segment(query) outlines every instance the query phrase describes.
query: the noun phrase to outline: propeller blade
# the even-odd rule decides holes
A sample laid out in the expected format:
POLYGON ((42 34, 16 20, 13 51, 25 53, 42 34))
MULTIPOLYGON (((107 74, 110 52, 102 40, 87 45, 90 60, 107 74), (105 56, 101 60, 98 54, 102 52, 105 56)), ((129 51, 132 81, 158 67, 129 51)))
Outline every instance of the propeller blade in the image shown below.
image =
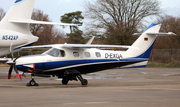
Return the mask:
POLYGON ((11 79, 11 75, 13 67, 12 65, 9 70, 8 77, 8 79, 11 79))
POLYGON ((13 55, 13 43, 11 43, 10 48, 11 58, 13 61, 14 56, 13 55))
POLYGON ((18 77, 18 79, 19 77, 21 81, 22 80, 21 76, 19 74, 16 66, 14 66, 14 71, 15 69, 16 74, 18 77))

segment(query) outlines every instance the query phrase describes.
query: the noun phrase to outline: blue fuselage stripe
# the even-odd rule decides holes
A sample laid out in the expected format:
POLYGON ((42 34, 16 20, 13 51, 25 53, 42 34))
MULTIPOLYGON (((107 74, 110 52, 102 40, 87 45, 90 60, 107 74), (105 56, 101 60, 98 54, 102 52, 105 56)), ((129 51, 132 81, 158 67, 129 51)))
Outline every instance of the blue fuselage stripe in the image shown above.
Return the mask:
MULTIPOLYGON (((64 67, 72 66, 76 66, 84 64, 99 63, 104 62, 108 62, 119 61, 115 59, 97 59, 99 60, 93 59, 94 60, 90 59, 85 59, 87 60, 76 60, 62 61, 47 62, 37 63, 35 63, 36 70, 37 69, 47 70, 54 69, 64 67)), ((24 65, 17 65, 18 70, 22 70, 27 69, 29 68, 24 65)))
MULTIPOLYGON (((61 68, 68 67, 66 68, 70 67, 69 68, 77 66, 89 65, 96 64, 109 63, 124 62, 137 62, 146 61, 149 59, 137 58, 131 58, 133 59, 127 58, 129 59, 125 59, 118 61, 120 60, 114 59, 91 59, 81 60, 77 60, 61 61, 49 62, 35 63, 35 69, 39 69, 43 70, 43 71, 56 69, 61 68)), ((26 66, 26 65, 17 65, 18 70, 19 70, 23 71, 28 69, 31 68, 26 66)), ((26 64, 28 65, 30 64, 26 64)))

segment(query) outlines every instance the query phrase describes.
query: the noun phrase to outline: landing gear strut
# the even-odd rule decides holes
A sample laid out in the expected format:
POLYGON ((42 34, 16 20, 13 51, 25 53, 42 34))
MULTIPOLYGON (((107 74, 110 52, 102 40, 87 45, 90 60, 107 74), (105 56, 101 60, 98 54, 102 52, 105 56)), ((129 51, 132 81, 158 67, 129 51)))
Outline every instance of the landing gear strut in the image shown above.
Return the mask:
POLYGON ((29 81, 29 84, 28 82, 26 86, 39 86, 38 83, 35 82, 33 74, 31 76, 32 80, 29 81))
POLYGON ((77 78, 80 80, 82 85, 87 85, 88 83, 89 82, 85 79, 82 79, 84 78, 80 75, 77 75, 77 78))

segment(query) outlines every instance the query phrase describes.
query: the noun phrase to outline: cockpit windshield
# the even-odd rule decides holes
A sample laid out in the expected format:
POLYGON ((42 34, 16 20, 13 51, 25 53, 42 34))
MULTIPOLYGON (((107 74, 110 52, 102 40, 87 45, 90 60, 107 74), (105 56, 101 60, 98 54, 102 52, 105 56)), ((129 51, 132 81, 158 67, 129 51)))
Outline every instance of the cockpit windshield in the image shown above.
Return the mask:
POLYGON ((58 49, 54 48, 53 48, 49 50, 42 54, 46 54, 54 57, 65 57, 65 51, 63 50, 58 49))

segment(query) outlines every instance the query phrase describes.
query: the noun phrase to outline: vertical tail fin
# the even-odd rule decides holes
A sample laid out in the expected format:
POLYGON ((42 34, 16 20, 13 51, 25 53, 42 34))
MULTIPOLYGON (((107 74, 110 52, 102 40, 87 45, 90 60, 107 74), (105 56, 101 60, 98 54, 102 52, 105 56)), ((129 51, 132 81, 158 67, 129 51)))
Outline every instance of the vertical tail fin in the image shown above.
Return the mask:
POLYGON ((152 24, 144 31, 146 32, 143 32, 141 36, 134 42, 132 46, 134 47, 138 47, 139 49, 140 50, 130 48, 130 49, 127 50, 125 54, 126 57, 130 57, 143 58, 149 58, 150 56, 151 51, 152 49, 157 36, 158 35, 152 34, 154 35, 147 34, 150 33, 159 33, 159 32, 161 25, 162 24, 152 24))
POLYGON ((30 33, 29 24, 27 23, 14 23, 10 22, 10 20, 14 20, 18 19, 16 20, 27 19, 31 19, 31 17, 34 5, 35 0, 16 0, 14 4, 11 8, 7 13, 0 23, 0 29, 4 29, 8 30, 15 31, 23 33, 28 34, 30 33))

